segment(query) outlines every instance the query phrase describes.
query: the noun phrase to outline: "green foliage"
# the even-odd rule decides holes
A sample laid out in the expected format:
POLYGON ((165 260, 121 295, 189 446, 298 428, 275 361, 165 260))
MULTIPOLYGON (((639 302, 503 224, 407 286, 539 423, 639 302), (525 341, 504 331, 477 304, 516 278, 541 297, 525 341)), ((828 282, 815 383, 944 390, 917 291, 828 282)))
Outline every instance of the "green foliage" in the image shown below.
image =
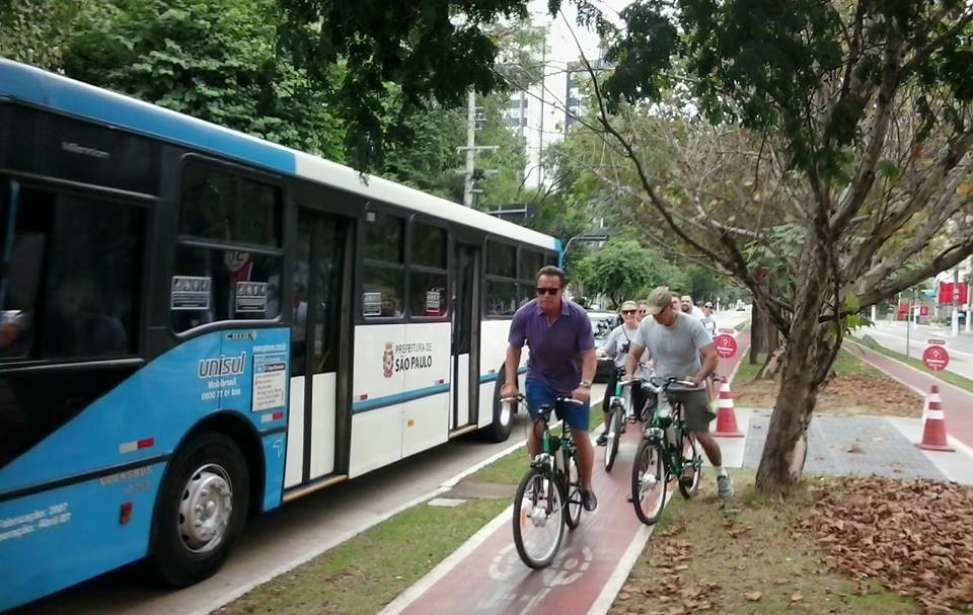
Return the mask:
POLYGON ((671 284, 676 272, 657 253, 642 246, 635 239, 613 238, 599 250, 582 259, 575 270, 570 270, 571 277, 583 285, 585 293, 589 295, 599 294, 608 296, 616 307, 624 300, 644 298, 650 289, 663 284, 671 284))
POLYGON ((343 128, 328 102, 328 79, 339 80, 344 71, 340 65, 334 65, 316 77, 277 54, 277 29, 283 19, 274 0, 116 0, 89 6, 80 17, 63 52, 65 70, 68 75, 99 86, 114 89, 152 103, 301 150, 342 161, 343 128))
POLYGON ((401 120, 400 133, 411 135, 411 139, 405 138, 387 143, 385 159, 379 174, 388 179, 406 184, 429 193, 458 202, 463 198, 463 177, 460 172, 464 157, 455 148, 465 141, 466 121, 466 109, 445 109, 433 104, 429 110, 417 110, 401 120))
POLYGON ((50 70, 59 70, 62 66, 62 45, 72 32, 73 24, 83 6, 91 0, 0 0, 0 56, 50 70))
MULTIPOLYGON (((673 83, 676 65, 685 70, 696 105, 712 123, 734 122, 762 134, 783 136, 791 165, 821 179, 847 180, 849 149, 863 143, 862 123, 886 68, 883 56, 888 46, 904 42, 920 50, 935 40, 928 53, 919 54, 898 82, 910 82, 925 97, 939 102, 947 91, 959 104, 973 100, 973 76, 968 69, 973 53, 969 28, 951 30, 965 10, 963 2, 918 2, 907 0, 854 3, 795 0, 785 3, 774 0, 649 0, 631 5, 622 13, 627 26, 625 34, 615 40, 606 57, 617 66, 605 88, 614 110, 623 101, 661 100, 667 86, 673 83), (834 90, 833 102, 824 114, 819 104, 822 82, 852 80, 862 86, 834 90), (855 28, 860 28, 860 39, 851 38, 855 28), (843 73, 851 65, 854 73, 843 73)), ((964 114, 948 109, 942 120, 962 126, 964 114)), ((935 113, 929 104, 919 110, 924 120, 933 122, 935 113)))
MULTIPOLYGON (((440 0, 414 0, 410 2, 390 2, 386 0, 357 0, 351 3, 314 0, 280 0, 288 18, 282 32, 282 44, 302 65, 325 66, 343 60, 348 68, 335 83, 340 110, 348 128, 347 145, 355 165, 364 170, 381 164, 392 129, 383 119, 389 114, 399 116, 425 106, 432 100, 447 107, 461 107, 470 87, 486 94, 501 84, 493 68, 498 52, 498 46, 483 27, 498 17, 527 17, 526 0, 466 0, 458 2, 444 2, 440 0), (403 93, 390 110, 384 88, 387 83, 396 83, 403 93)), ((551 0, 551 9, 556 12, 560 0, 551 0)))

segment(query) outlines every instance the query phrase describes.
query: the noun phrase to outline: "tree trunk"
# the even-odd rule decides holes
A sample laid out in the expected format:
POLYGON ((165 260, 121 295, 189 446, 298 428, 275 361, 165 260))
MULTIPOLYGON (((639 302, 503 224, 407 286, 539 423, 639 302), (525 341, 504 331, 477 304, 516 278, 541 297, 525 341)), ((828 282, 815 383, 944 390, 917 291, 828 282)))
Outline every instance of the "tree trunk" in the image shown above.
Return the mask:
POLYGON ((767 440, 764 447, 756 480, 757 490, 764 492, 786 492, 798 483, 802 475, 807 453, 807 431, 817 399, 820 383, 816 375, 823 364, 829 360, 831 347, 825 326, 814 325, 806 336, 799 336, 791 339, 805 339, 806 343, 784 343, 783 366, 780 387, 768 430, 767 440))
POLYGON ((786 344, 777 347, 767 358, 757 377, 760 379, 775 379, 778 375, 783 364, 783 360, 786 349, 786 344))
MULTIPOLYGON (((809 243, 802 257, 798 278, 800 288, 783 353, 783 365, 779 390, 771 418, 756 480, 756 489, 766 493, 787 492, 800 481, 807 454, 807 430, 817 399, 818 390, 833 362, 831 352, 834 343, 830 323, 819 323, 819 317, 826 303, 829 282, 828 267, 830 246, 825 238, 809 243)), ((822 216, 814 222, 819 227, 826 227, 826 219, 822 216)), ((816 236, 827 238, 827 233, 816 227, 816 236)))

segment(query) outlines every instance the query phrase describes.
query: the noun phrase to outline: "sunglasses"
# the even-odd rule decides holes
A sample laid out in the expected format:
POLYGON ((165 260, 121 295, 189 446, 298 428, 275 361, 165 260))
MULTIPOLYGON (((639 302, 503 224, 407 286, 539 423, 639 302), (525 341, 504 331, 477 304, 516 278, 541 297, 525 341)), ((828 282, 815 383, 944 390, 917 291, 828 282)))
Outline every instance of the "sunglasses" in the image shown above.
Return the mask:
POLYGON ((545 295, 543 294, 555 295, 562 289, 558 288, 552 288, 536 287, 536 291, 538 295, 545 295))
POLYGON ((621 313, 624 314, 635 314, 636 312, 636 310, 622 310, 621 313))

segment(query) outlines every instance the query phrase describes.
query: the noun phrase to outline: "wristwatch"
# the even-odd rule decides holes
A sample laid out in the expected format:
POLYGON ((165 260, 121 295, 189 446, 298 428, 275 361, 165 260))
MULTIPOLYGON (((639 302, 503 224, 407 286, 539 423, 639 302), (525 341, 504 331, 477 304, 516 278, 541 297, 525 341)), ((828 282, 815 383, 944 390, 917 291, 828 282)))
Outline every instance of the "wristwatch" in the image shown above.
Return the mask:
POLYGON ((580 388, 590 389, 592 385, 591 381, 583 380, 578 384, 580 388))

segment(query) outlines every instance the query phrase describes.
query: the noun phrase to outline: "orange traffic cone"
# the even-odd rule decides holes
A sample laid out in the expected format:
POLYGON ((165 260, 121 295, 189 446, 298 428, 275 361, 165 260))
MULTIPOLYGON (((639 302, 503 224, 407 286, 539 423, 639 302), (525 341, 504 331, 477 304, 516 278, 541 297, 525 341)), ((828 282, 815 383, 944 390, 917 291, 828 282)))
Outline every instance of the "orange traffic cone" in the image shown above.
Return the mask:
POLYGON ((738 429, 736 420, 732 395, 728 381, 724 379, 719 392, 719 404, 717 414, 717 423, 714 435, 718 437, 741 437, 745 436, 738 429))
POLYGON ((951 452, 955 450, 948 445, 946 428, 938 386, 932 384, 926 407, 922 440, 917 446, 922 449, 929 450, 951 452))

